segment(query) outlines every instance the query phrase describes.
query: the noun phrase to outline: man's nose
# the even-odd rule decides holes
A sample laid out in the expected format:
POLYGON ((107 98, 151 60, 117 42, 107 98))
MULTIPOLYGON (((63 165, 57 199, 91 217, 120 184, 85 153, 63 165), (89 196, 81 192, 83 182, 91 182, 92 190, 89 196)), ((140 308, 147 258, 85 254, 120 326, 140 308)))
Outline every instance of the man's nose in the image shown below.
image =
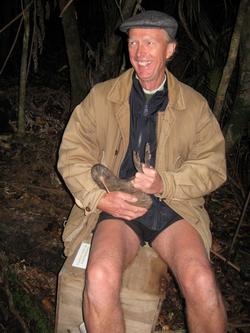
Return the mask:
POLYGON ((138 44, 137 51, 137 57, 141 57, 145 55, 146 54, 146 50, 144 45, 142 44, 138 44))

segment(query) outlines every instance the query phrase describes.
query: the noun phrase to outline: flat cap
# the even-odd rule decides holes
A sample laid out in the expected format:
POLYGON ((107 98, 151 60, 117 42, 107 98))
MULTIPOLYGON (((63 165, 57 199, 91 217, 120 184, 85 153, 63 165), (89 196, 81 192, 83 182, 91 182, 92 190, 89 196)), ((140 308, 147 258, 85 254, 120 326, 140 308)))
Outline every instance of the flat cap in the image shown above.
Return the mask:
POLYGON ((123 22, 120 26, 120 30, 123 32, 128 33, 129 29, 134 28, 157 28, 164 29, 168 34, 171 39, 175 39, 176 33, 178 28, 178 24, 176 20, 172 17, 165 13, 158 11, 153 10, 149 10, 133 16, 123 22))

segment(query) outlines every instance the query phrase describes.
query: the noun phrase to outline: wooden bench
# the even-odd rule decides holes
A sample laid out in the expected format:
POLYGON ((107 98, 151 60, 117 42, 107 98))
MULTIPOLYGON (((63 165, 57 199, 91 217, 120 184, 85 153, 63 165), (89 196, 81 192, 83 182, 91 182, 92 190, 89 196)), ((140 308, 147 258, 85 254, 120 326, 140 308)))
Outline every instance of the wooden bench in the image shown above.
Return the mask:
MULTIPOLYGON (((165 297, 165 292, 166 282, 165 277, 167 270, 165 263, 159 257, 152 248, 146 246, 141 248, 137 256, 131 265, 126 270, 124 274, 121 293, 121 301, 125 319, 126 333, 149 333, 154 332, 155 327, 161 308, 161 304, 165 297)), ((73 256, 67 258, 59 274, 58 280, 56 318, 56 333, 80 333, 80 326, 84 321, 82 311, 82 297, 84 285, 84 279, 85 269, 77 267, 72 265, 79 256, 80 252, 79 247, 73 256)), ((86 242, 81 245, 86 250, 89 242, 86 242)))

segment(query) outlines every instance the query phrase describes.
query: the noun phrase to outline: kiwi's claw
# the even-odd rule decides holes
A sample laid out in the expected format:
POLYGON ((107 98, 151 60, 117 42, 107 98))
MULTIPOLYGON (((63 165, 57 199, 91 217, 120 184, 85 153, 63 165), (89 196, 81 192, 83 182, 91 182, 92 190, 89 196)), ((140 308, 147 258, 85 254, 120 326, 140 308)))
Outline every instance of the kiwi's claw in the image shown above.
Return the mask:
MULTIPOLYGON (((142 163, 140 159, 139 153, 135 151, 133 151, 133 162, 135 167, 138 172, 143 172, 142 169, 142 163)), ((144 164, 148 167, 150 167, 151 156, 150 147, 149 143, 146 143, 145 148, 145 159, 144 164)))
POLYGON ((150 167, 151 156, 150 147, 149 143, 147 141, 145 148, 145 162, 146 166, 150 167))
POLYGON ((142 169, 142 164, 140 160, 139 153, 135 151, 133 151, 133 162, 135 167, 138 172, 143 172, 142 169))

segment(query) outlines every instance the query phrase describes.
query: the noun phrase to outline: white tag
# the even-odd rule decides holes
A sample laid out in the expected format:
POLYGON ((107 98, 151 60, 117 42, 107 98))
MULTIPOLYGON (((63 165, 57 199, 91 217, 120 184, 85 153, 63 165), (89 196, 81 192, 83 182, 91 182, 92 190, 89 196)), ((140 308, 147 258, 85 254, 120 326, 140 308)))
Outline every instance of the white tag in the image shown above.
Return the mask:
POLYGON ((80 332, 83 333, 87 333, 86 328, 84 322, 80 325, 80 332))
POLYGON ((83 242, 80 247, 73 262, 72 266, 84 269, 86 269, 88 258, 89 257, 90 245, 89 243, 85 243, 83 242))

